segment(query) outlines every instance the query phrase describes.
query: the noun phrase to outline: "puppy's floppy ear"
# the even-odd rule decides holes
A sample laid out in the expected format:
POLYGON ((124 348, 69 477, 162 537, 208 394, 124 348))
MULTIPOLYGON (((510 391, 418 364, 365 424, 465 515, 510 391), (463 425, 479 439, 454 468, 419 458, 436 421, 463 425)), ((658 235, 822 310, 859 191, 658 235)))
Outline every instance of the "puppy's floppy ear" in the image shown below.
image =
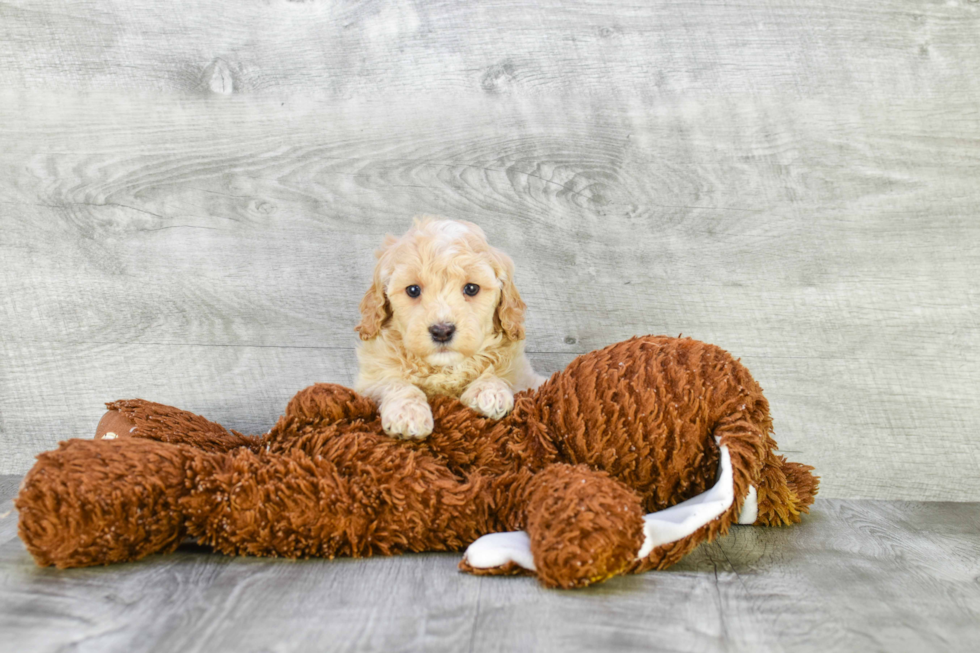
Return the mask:
POLYGON ((354 329, 362 340, 370 340, 378 336, 383 325, 391 316, 391 308, 385 293, 385 280, 382 272, 386 262, 386 254, 397 240, 394 236, 386 235, 382 248, 375 253, 378 260, 374 270, 372 284, 365 294, 360 303, 361 321, 354 329))
POLYGON ((525 338, 524 320, 526 305, 521 298, 513 279, 514 275, 514 265, 510 257, 495 248, 491 248, 491 259, 495 274, 501 283, 501 296, 494 317, 494 323, 496 328, 512 340, 521 340, 525 338))

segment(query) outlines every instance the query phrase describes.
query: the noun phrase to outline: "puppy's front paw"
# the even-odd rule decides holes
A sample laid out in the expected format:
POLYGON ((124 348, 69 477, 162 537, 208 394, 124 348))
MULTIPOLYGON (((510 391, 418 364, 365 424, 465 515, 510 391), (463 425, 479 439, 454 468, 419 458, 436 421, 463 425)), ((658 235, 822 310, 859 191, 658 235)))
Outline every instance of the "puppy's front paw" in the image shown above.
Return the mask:
POLYGON ((422 439, 429 435, 433 428, 433 417, 428 403, 423 398, 400 398, 387 401, 381 409, 381 416, 383 429, 387 434, 400 439, 422 439))
POLYGON ((489 379, 479 379, 471 384, 462 395, 460 399, 463 404, 488 417, 495 419, 500 419, 511 411, 514 405, 513 392, 507 384, 500 379, 493 378, 489 379))

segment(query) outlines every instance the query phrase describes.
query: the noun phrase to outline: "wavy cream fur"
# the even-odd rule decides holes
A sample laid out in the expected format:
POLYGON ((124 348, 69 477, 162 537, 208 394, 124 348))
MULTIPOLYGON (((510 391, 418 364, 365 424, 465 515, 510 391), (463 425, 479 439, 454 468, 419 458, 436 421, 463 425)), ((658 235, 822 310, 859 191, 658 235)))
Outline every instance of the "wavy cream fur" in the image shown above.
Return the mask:
POLYGON ((358 350, 359 372, 354 389, 372 398, 379 405, 384 431, 396 437, 422 438, 432 431, 432 417, 427 398, 436 395, 456 396, 468 406, 489 417, 500 419, 513 408, 513 392, 538 386, 545 380, 534 372, 524 352, 524 305, 513 281, 513 263, 509 257, 489 245, 481 228, 468 222, 421 217, 402 238, 387 237, 378 257, 371 286, 360 304, 362 319, 357 329, 363 342, 358 350), (452 323, 457 328, 450 342, 442 346, 432 340, 428 328, 438 323, 452 323), (470 282, 481 286, 477 296, 466 297, 462 288, 470 282), (418 284, 422 294, 417 298, 408 297, 406 287, 418 284))

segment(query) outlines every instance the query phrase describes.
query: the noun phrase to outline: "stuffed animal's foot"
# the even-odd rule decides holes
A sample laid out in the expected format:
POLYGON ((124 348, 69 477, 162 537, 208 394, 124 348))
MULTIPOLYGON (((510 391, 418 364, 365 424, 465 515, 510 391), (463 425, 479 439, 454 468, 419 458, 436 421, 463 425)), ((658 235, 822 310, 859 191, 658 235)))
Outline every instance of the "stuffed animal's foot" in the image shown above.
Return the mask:
POLYGON ((514 531, 488 534, 480 537, 468 547, 460 564, 460 569, 479 575, 510 575, 536 571, 530 539, 525 531, 514 531))
POLYGON ((459 570, 475 575, 491 575, 504 576, 533 574, 535 569, 529 536, 523 531, 514 531, 488 534, 479 538, 468 547, 459 565, 459 570))
POLYGON ((138 559, 150 554, 174 550, 186 534, 183 515, 176 509, 179 498, 186 490, 186 462, 194 453, 188 450, 140 438, 131 438, 124 442, 112 439, 102 441, 72 440, 61 443, 58 449, 40 454, 35 465, 25 478, 15 502, 19 515, 19 535, 38 565, 65 568, 107 564, 138 559))
POLYGON ((472 409, 492 419, 500 419, 512 411, 514 406, 514 399, 513 392, 506 382, 496 377, 478 379, 469 385, 459 399, 462 403, 472 409))

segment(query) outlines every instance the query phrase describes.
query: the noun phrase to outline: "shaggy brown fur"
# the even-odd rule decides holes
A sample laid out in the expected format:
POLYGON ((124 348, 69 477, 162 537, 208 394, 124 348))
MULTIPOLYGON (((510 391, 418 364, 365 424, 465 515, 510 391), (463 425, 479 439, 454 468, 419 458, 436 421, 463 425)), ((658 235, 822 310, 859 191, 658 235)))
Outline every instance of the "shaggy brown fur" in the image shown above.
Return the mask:
MULTIPOLYGON (((113 402, 98 435, 114 427, 117 439, 70 440, 39 456, 16 500, 20 535, 38 564, 74 567, 122 562, 173 550, 187 535, 224 553, 287 557, 388 555, 406 551, 458 550, 486 533, 526 529, 540 581, 551 587, 583 586, 619 574, 670 566, 700 543, 728 532, 751 485, 758 489, 760 525, 797 523, 818 489, 809 467, 788 462, 774 453, 768 404, 750 373, 724 350, 694 340, 652 336, 635 338, 580 357, 538 389, 517 394, 513 413, 498 421, 485 419, 448 396, 433 399, 434 431, 424 442, 396 441, 384 435, 374 403, 346 388, 330 384, 316 384, 295 395, 274 427, 264 436, 244 436, 180 409, 138 400, 113 402), (720 455, 714 436, 730 449, 736 500, 723 515, 684 539, 658 547, 642 560, 634 559, 643 541, 643 516, 701 493, 714 483, 720 455)), ((516 573, 515 565, 479 571, 463 563, 461 568, 476 573, 516 573)))

